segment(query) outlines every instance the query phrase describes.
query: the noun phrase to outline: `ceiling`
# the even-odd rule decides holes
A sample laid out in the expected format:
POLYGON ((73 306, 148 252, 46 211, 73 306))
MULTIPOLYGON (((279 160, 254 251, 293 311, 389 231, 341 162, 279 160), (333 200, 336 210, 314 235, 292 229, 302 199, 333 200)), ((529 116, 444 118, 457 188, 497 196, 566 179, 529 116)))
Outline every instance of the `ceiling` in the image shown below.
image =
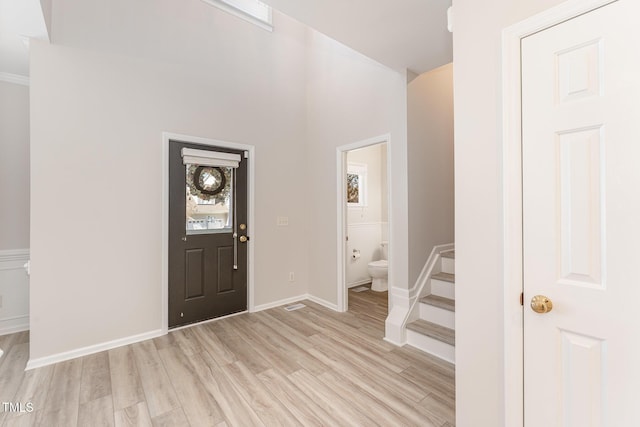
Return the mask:
POLYGON ((447 29, 447 9, 451 6, 452 0, 262 0, 276 9, 387 66, 397 70, 409 69, 418 75, 452 61, 452 35, 447 29))
MULTIPOLYGON (((446 10, 451 4, 451 0, 262 0, 278 10, 381 63, 396 70, 408 69, 417 75, 452 61, 452 36, 447 30, 446 10)), ((52 0, 0 0, 0 72, 29 76, 28 47, 26 41, 30 38, 49 39, 42 8, 48 9, 52 0)))
POLYGON ((29 38, 48 39, 48 35, 41 4, 39 0, 0 0, 0 73, 6 73, 24 76, 29 76, 29 59, 28 42, 29 38))

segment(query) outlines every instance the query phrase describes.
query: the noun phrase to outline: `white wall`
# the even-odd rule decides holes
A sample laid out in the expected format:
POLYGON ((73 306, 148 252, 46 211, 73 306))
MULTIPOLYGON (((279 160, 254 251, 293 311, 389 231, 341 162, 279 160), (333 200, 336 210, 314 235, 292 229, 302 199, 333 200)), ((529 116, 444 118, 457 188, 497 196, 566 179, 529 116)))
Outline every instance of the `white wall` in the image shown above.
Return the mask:
POLYGON ((255 305, 260 305, 309 293, 335 303, 335 220, 335 146, 385 132, 397 125, 396 100, 403 84, 399 75, 275 12, 273 34, 195 0, 176 2, 171 0, 115 1, 58 0, 53 4, 53 46, 35 42, 32 46, 32 228, 31 359, 45 358, 63 352, 158 330, 161 326, 161 132, 165 131, 256 145, 256 227, 250 231, 255 251, 255 305), (315 120, 316 108, 335 110, 336 104, 344 107, 358 124, 344 127, 345 113, 335 121, 315 120), (318 134, 319 123, 336 127, 330 139, 318 134), (277 227, 277 216, 289 216, 289 227, 277 227), (309 221, 310 206, 316 206, 316 221, 309 221), (288 272, 295 272, 296 282, 288 282, 288 272), (352 114, 350 107, 357 107, 361 114, 352 114), (325 270, 334 269, 327 282, 325 270), (327 253, 321 248, 331 241, 327 253))
POLYGON ((21 85, 0 81, 0 250, 8 250, 29 248, 29 169, 29 86, 21 85))
POLYGON ((388 207, 386 203, 387 184, 386 179, 387 160, 385 144, 379 144, 347 152, 347 161, 366 165, 367 169, 366 179, 367 193, 366 206, 347 206, 347 233, 349 237, 346 249, 347 260, 346 265, 346 281, 348 288, 372 281, 367 269, 369 262, 381 259, 381 253, 380 244, 384 236, 388 236, 388 224, 386 220, 388 207), (360 258, 354 259, 352 255, 354 249, 360 252, 360 258))
POLYGON ((51 34, 51 29, 52 1, 54 0, 40 0, 40 3, 43 17, 47 32, 47 34, 51 34))
POLYGON ((393 264, 389 273, 389 286, 407 287, 407 268, 406 173, 406 106, 406 77, 383 66, 346 47, 337 44, 326 36, 313 32, 310 36, 310 42, 316 47, 308 52, 308 92, 307 96, 308 138, 308 174, 311 178, 310 185, 309 215, 311 219, 310 238, 309 293, 335 304, 338 298, 336 260, 337 234, 337 192, 336 148, 345 145, 390 133, 388 153, 391 162, 390 183, 393 199, 388 201, 391 208, 390 226, 391 230, 390 258, 393 264))
POLYGON ((29 281, 23 266, 29 258, 29 169, 29 86, 0 81, 0 335, 28 329, 29 325, 29 281))
POLYGON ((307 248, 300 249, 299 237, 306 231, 304 170, 305 140, 305 28, 280 14, 273 17, 277 30, 272 34, 195 0, 183 2, 166 1, 56 2, 54 10, 54 45, 32 44, 32 230, 31 359, 161 329, 161 160, 163 131, 256 145, 256 226, 250 231, 255 251, 255 305, 307 293, 307 248), (276 227, 278 215, 289 216, 289 227, 276 227), (296 272, 296 282, 288 283, 288 271, 296 272), (110 24, 121 37, 111 38, 110 24), (86 49, 93 38, 96 48, 86 49), (84 25, 93 28, 87 34, 84 25))
POLYGON ((453 34, 454 40, 455 179, 456 277, 456 423, 459 427, 473 426, 504 426, 504 349, 503 292, 504 286, 501 236, 503 232, 502 197, 501 106, 501 29, 559 3, 561 0, 454 0, 455 29, 453 34))
POLYGON ((415 283, 434 246, 454 242, 454 194, 453 123, 453 64, 448 64, 417 77, 408 84, 408 122, 409 212, 409 279, 410 287, 415 283))

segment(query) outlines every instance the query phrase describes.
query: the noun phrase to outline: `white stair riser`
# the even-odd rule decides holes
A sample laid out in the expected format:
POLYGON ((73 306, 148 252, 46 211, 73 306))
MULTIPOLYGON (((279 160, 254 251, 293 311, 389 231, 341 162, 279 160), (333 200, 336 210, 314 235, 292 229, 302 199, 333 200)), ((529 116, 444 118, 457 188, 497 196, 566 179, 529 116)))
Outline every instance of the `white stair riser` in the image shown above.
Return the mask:
POLYGON ((455 313, 451 311, 428 304, 420 303, 420 319, 428 321, 451 329, 455 329, 455 313))
POLYGON ((450 282, 440 280, 432 278, 431 281, 431 294, 451 299, 455 299, 455 291, 454 284, 450 282))
POLYGON ((441 260, 441 271, 447 273, 451 274, 455 274, 455 259, 442 257, 441 260))
POLYGON ((455 363, 455 347, 441 341, 432 338, 415 331, 407 330, 407 343, 412 346, 449 362, 455 363))

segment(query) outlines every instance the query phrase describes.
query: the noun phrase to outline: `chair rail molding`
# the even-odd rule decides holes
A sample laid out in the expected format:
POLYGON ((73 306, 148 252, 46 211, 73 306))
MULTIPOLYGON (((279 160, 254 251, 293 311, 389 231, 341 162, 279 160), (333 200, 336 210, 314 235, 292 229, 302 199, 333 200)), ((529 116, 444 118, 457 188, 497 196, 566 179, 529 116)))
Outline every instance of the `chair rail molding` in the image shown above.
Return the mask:
POLYGON ((26 86, 30 86, 30 79, 29 77, 20 75, 3 72, 0 72, 0 81, 15 84, 26 86))

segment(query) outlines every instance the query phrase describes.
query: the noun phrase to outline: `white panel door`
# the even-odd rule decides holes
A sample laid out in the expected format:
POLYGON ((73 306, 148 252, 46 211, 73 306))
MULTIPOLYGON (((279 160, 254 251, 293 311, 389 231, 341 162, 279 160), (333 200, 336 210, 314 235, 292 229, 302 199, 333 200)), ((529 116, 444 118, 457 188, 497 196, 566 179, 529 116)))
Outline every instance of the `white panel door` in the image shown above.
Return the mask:
POLYGON ((640 426, 640 23, 640 1, 621 0, 522 39, 523 191, 525 427, 578 426, 640 426), (547 296, 553 303, 553 309, 544 315, 534 312, 528 304, 535 295, 547 296))

